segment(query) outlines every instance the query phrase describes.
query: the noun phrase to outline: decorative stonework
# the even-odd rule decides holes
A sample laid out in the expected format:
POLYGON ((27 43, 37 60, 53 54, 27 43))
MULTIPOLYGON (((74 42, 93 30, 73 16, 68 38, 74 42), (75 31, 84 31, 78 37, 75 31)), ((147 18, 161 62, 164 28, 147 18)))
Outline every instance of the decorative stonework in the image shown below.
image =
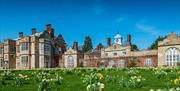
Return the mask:
MULTIPOLYGON (((158 43, 158 66, 163 66, 168 64, 164 63, 166 62, 166 58, 165 55, 166 51, 170 48, 176 48, 180 50, 180 37, 178 36, 174 33, 170 33, 167 37, 167 38, 162 41, 158 43)), ((180 57, 180 54, 179 55, 180 57)))

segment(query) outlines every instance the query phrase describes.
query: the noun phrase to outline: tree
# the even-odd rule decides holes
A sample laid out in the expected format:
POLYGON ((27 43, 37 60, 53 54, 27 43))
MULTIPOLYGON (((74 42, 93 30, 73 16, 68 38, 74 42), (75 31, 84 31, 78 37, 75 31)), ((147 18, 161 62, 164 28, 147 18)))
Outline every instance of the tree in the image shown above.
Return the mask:
POLYGON ((138 51, 139 50, 136 44, 132 44, 131 46, 131 50, 134 51, 138 51))
POLYGON ((92 42, 90 36, 86 36, 82 50, 83 50, 83 54, 84 53, 88 51, 93 49, 92 42))
POLYGON ((127 66, 131 68, 132 67, 136 67, 136 59, 131 59, 129 65, 127 66))
POLYGON ((96 50, 100 50, 105 47, 101 44, 103 43, 99 43, 96 48, 96 50))
POLYGON ((166 37, 167 36, 161 37, 163 36, 159 36, 151 45, 148 49, 157 49, 158 47, 158 43, 159 41, 163 41, 166 37))

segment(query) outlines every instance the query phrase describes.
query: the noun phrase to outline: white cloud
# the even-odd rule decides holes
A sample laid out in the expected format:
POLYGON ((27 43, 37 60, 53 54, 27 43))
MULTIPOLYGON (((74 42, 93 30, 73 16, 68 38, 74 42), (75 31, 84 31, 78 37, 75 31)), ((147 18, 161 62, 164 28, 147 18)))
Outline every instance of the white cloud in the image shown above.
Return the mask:
POLYGON ((145 23, 137 23, 136 26, 137 29, 142 32, 148 33, 153 35, 157 35, 159 33, 158 30, 157 28, 156 30, 156 27, 144 24, 145 23))

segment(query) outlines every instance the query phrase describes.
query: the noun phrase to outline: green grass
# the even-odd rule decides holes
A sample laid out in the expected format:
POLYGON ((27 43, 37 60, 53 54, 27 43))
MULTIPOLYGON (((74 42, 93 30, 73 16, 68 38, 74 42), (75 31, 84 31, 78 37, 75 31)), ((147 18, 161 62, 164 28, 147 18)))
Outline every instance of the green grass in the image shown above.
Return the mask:
MULTIPOLYGON (((138 69, 139 71, 138 75, 140 75, 147 80, 143 83, 143 87, 139 88, 133 88, 125 87, 121 87, 118 83, 122 76, 127 77, 127 69, 122 69, 118 70, 114 69, 73 69, 73 71, 68 73, 66 70, 67 69, 49 69, 45 71, 50 74, 50 77, 55 77, 55 74, 59 74, 62 78, 63 76, 63 83, 60 85, 56 84, 50 85, 51 89, 51 91, 86 91, 86 86, 82 81, 83 74, 89 74, 93 72, 99 73, 103 74, 104 78, 107 75, 112 76, 116 76, 116 78, 112 81, 108 82, 104 81, 105 87, 105 91, 148 91, 151 89, 160 89, 167 88, 166 82, 167 84, 167 78, 157 79, 152 69, 138 69)), ((33 79, 37 76, 32 74, 34 72, 38 72, 36 73, 46 70, 44 69, 42 70, 12 70, 11 72, 15 74, 14 78, 20 74, 27 75, 28 75, 29 78, 28 83, 26 83, 20 86, 16 86, 15 81, 15 79, 11 80, 5 80, 5 84, 0 84, 0 91, 38 91, 39 82, 33 79)), ((179 67, 178 69, 174 70, 172 68, 173 72, 168 72, 168 74, 172 73, 173 74, 177 74, 178 71, 180 71, 179 67)), ((0 73, 1 74, 5 71, 1 70, 0 73)), ((177 86, 171 85, 171 87, 175 87, 177 86)), ((172 80, 175 78, 171 78, 172 80)), ((179 73, 178 75, 180 76, 179 73)), ((178 77, 177 75, 176 77, 178 77)))

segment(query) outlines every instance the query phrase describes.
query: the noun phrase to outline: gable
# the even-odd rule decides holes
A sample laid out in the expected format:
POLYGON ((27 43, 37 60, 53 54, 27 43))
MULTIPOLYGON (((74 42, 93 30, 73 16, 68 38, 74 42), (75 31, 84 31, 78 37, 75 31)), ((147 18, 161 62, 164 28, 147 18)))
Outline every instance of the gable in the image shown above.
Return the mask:
POLYGON ((40 38, 52 39, 50 37, 50 35, 48 31, 44 31, 41 35, 40 33, 39 39, 40 38))
POLYGON ((158 42, 158 46, 162 46, 175 45, 180 45, 180 37, 178 36, 174 33, 170 33, 167 38, 160 42, 158 42))
POLYGON ((78 54, 76 53, 78 52, 70 47, 65 53, 66 55, 73 54, 78 54))

